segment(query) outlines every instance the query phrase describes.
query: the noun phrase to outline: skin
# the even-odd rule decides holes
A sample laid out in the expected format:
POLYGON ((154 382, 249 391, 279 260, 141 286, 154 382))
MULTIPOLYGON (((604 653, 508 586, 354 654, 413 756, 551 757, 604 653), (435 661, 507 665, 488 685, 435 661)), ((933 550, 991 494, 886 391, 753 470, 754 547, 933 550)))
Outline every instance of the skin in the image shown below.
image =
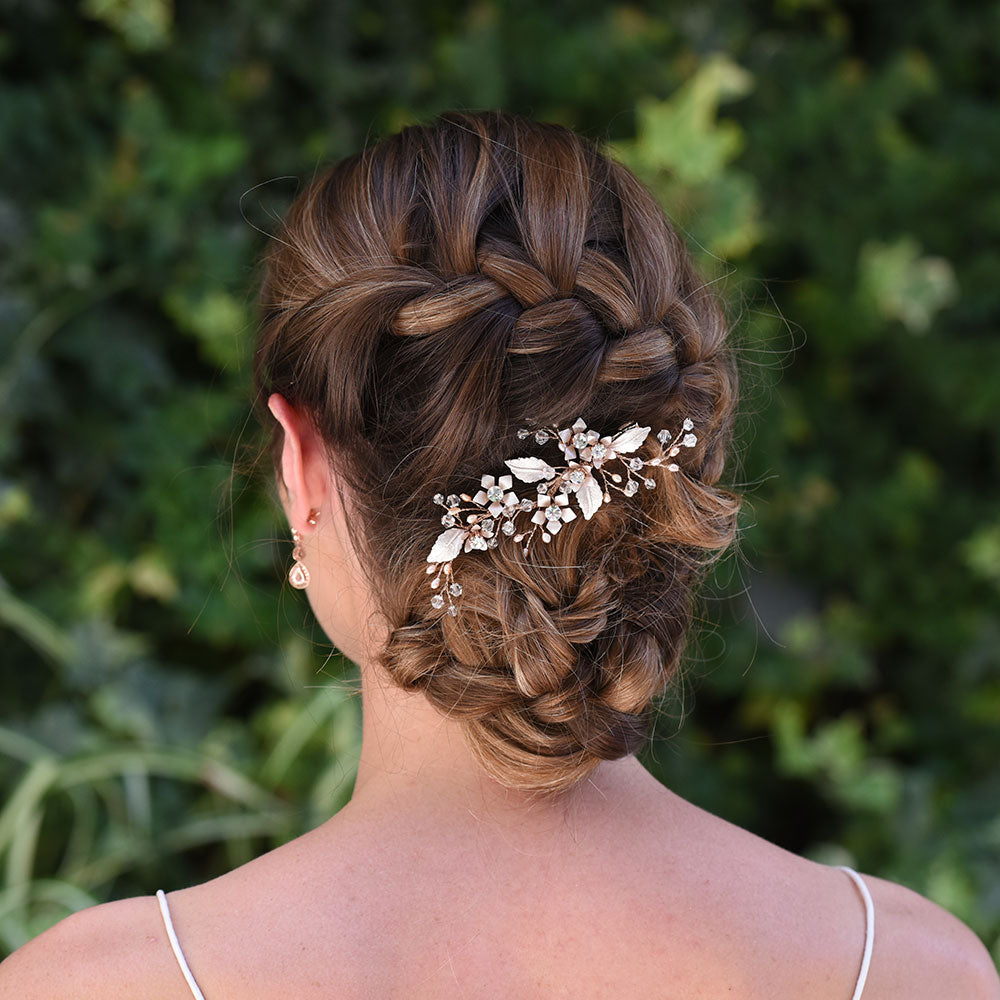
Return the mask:
MULTIPOLYGON (((847 874, 795 856, 683 800, 652 778, 633 758, 603 763, 588 780, 552 803, 501 787, 482 772, 455 723, 435 711, 420 694, 403 693, 378 674, 371 653, 386 637, 349 541, 332 471, 310 426, 279 394, 268 404, 286 431, 281 467, 282 500, 289 523, 301 532, 311 582, 306 592, 317 619, 333 643, 361 667, 364 736, 355 792, 350 803, 318 828, 216 879, 168 893, 176 933, 206 1000, 259 1000, 375 997, 438 998, 739 998, 743 1000, 851 1000, 864 942, 864 907, 847 874)), ((169 946, 155 897, 135 897, 82 910, 31 941, 0 966, 0 997, 191 1000, 169 946)), ((1000 980, 982 942, 951 914, 903 886, 866 874, 876 911, 876 934, 865 998, 1000 1000, 1000 980)))

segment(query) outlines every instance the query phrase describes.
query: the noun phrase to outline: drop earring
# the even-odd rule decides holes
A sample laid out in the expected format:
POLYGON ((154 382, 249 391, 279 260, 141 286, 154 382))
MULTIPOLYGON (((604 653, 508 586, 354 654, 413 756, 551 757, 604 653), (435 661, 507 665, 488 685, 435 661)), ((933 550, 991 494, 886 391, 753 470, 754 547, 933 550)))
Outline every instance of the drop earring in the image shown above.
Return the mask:
POLYGON ((294 545, 292 556, 296 560, 289 573, 288 580, 295 589, 303 589, 308 586, 310 579, 309 571, 303 562, 304 552, 301 544, 302 538, 297 529, 293 528, 292 533, 294 545))

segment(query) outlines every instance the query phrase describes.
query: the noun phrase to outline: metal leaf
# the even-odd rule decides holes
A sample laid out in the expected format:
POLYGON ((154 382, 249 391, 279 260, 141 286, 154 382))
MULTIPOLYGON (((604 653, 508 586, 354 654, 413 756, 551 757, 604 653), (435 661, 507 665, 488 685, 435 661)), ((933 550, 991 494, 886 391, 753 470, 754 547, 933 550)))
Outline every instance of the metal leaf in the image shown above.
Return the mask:
POLYGON ((627 453, 636 450, 645 440, 651 428, 649 427, 634 427, 632 428, 627 428, 614 437, 611 443, 611 447, 616 453, 627 453))
POLYGON ((587 476, 584 482, 580 484, 576 492, 576 496, 585 519, 589 520, 598 509, 603 501, 603 491, 593 476, 587 476))
POLYGON ((542 459, 531 457, 524 457, 506 460, 505 463, 519 480, 530 483, 555 477, 556 470, 542 459))
POLYGON ((451 561, 461 552, 463 543, 468 533, 467 528, 453 527, 442 532, 437 538, 427 558, 427 563, 442 563, 451 561))

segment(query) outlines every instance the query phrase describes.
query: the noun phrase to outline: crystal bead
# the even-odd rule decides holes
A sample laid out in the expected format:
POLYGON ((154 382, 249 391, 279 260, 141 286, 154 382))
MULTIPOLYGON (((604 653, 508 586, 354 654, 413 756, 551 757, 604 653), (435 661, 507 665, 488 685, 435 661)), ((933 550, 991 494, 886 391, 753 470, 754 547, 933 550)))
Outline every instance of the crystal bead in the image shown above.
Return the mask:
POLYGON ((527 437, 530 431, 523 429, 519 429, 517 432, 517 437, 520 439, 527 437))
POLYGON ((686 447, 693 447, 697 443, 697 439, 696 435, 692 433, 689 433, 684 436, 682 444, 686 447))
POLYGON ((433 503, 440 505, 444 503, 444 496, 440 493, 436 493, 433 498, 433 503))
POLYGON ((638 488, 638 484, 635 480, 631 480, 625 484, 624 490, 625 494, 629 496, 633 496, 637 492, 638 488))
POLYGON ((650 478, 647 478, 643 481, 646 488, 650 489, 654 488, 656 484, 654 479, 650 478))
POLYGON ((584 471, 579 468, 574 468, 569 474, 569 480, 573 483, 578 484, 583 483, 586 477, 584 471))
POLYGON ((457 609, 455 605, 449 605, 448 610, 447 608, 447 613, 452 616, 457 616, 457 609))
POLYGON ((523 511, 529 511, 533 509, 534 505, 533 501, 527 498, 521 500, 520 505, 520 509, 523 511))
POLYGON ((543 495, 548 494, 548 484, 543 482, 538 484, 537 489, 538 494, 543 495))
POLYGON ((670 463, 665 467, 671 472, 675 472, 679 471, 679 466, 674 463, 670 463))
POLYGON ((657 434, 657 440, 661 443, 666 443, 671 436, 669 431, 665 429, 661 429, 657 434))
POLYGON ((440 608, 444 606, 445 600, 443 595, 439 593, 433 595, 431 599, 431 603, 434 608, 440 608))
POLYGON ((509 535, 513 534, 516 529, 512 520, 506 520, 502 525, 501 529, 505 535, 509 535))
POLYGON ((452 507, 456 507, 460 505, 461 501, 460 497, 454 494, 450 494, 447 498, 447 506, 452 507))
POLYGON ((493 548, 497 546, 499 540, 494 536, 490 536, 486 543, 489 548, 493 548))
POLYGON ((503 489, 497 485, 493 485, 488 488, 486 492, 487 494, 487 498, 491 501, 498 501, 502 499, 504 495, 503 489))
POLYGON ((452 582, 448 588, 449 593, 454 596, 460 596, 463 591, 462 585, 456 582, 452 582))
POLYGON ((542 538, 543 542, 547 543, 551 541, 552 536, 547 532, 542 532, 542 538))
POLYGON ((547 520, 552 522, 561 520, 561 512, 559 506, 550 506, 545 509, 545 516, 547 520))
POLYGON ((572 441, 575 448, 580 449, 586 447, 589 442, 586 434, 582 432, 578 432, 573 437, 572 441))
POLYGON ((633 457, 629 462, 629 468, 633 471, 639 471, 643 466, 643 461, 637 457, 633 457))
POLYGON ((495 526, 495 522, 493 518, 485 518, 480 524, 482 532, 487 536, 493 533, 495 526))
POLYGON ((694 426, 693 422, 690 418, 686 418, 683 422, 683 428, 686 432, 692 430, 694 426))
POLYGON ((540 430, 535 433, 535 441, 539 444, 544 444, 548 439, 548 435, 544 430, 540 430))
POLYGON ((601 443, 595 443, 590 451, 593 458, 598 459, 604 458, 607 453, 607 447, 601 443))
POLYGON ((453 527, 456 523, 456 518, 452 514, 448 513, 443 515, 441 519, 441 523, 446 527, 453 527))

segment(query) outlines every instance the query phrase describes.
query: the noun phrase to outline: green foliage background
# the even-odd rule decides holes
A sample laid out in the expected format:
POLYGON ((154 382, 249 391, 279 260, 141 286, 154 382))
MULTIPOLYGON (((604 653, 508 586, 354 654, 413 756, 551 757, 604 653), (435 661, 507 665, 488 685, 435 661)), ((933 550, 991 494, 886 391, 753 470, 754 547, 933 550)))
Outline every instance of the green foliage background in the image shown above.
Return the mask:
POLYGON ((257 483, 231 468, 255 433, 248 421, 254 263, 283 209, 318 165, 354 150, 368 138, 451 107, 503 106, 600 136, 658 192, 730 305, 745 374, 742 431, 730 481, 749 493, 741 544, 712 580, 679 696, 667 705, 645 760, 678 793, 793 850, 901 881, 959 914, 1000 957, 1000 431, 1000 184, 1000 4, 919 0, 903 5, 806 0, 639 4, 265 0, 171 6, 168 0, 6 1, 0 43, 0 571, 0 945, 7 951, 84 904, 206 880, 321 822, 349 798, 359 735, 352 673, 313 624, 305 600, 282 583, 290 552, 281 518, 257 483))

